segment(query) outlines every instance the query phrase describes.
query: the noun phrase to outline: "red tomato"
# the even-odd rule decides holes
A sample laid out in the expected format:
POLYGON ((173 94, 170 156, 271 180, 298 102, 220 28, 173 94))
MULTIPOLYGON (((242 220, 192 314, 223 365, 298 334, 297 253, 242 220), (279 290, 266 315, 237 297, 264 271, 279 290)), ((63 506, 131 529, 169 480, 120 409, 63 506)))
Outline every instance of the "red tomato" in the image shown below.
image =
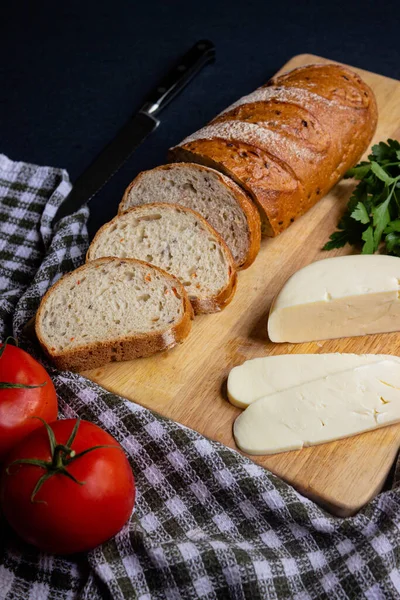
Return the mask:
POLYGON ((55 436, 57 447, 52 456, 48 432, 44 426, 34 431, 12 450, 5 463, 1 481, 1 505, 5 516, 17 533, 26 541, 45 551, 57 554, 66 554, 90 550, 116 534, 130 517, 134 505, 135 487, 133 475, 128 461, 122 448, 115 439, 99 427, 89 422, 68 419, 53 422, 49 425, 55 436), (39 466, 28 464, 10 464, 21 459, 37 459, 63 467, 77 482, 59 471, 54 474, 39 466), (48 476, 32 500, 32 495, 38 482, 47 472, 48 476), (66 446, 75 426, 79 426, 75 438, 66 446), (78 454, 90 448, 94 449, 81 456, 78 454), (109 447, 92 448, 105 445, 109 447))
MULTIPOLYGON (((56 419, 58 413, 57 398, 54 386, 46 370, 32 357, 28 353, 13 345, 7 344, 5 349, 0 358, 0 461, 1 463, 11 448, 32 431, 42 425, 39 419, 32 419, 33 415, 39 417, 48 422, 56 419), (42 387, 28 388, 6 388, 1 385, 5 383, 31 385, 39 385, 45 383, 42 387)), ((0 344, 1 349, 4 344, 0 344)))

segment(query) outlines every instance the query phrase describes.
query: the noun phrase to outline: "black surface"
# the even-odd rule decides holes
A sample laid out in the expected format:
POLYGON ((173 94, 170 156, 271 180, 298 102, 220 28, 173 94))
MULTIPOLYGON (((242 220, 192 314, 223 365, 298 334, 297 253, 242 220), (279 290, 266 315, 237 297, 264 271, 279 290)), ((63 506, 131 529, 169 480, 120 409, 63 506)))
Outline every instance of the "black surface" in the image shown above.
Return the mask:
POLYGON ((53 227, 60 219, 77 211, 86 203, 91 201, 96 195, 101 193, 103 189, 134 152, 159 125, 159 121, 149 114, 139 111, 124 125, 84 171, 74 182, 72 189, 59 207, 52 222, 53 227))
POLYGON ((215 45, 209 40, 199 40, 179 60, 150 93, 139 110, 125 123, 113 138, 94 159, 93 161, 74 182, 73 188, 58 209, 53 221, 53 225, 65 216, 69 215, 77 211, 84 204, 90 201, 100 191, 125 163, 131 155, 157 127, 161 122, 156 118, 177 95, 182 92, 197 74, 207 65, 215 62, 215 45))
POLYGON ((124 167, 91 203, 90 233, 113 216, 126 185, 140 171, 162 163, 169 147, 204 124, 228 104, 263 83, 293 55, 303 53, 317 54, 396 78, 400 78, 400 10, 398 1, 307 2, 300 0, 217 1, 159 0, 141 2, 117 0, 106 2, 100 0, 57 2, 46 0, 29 4, 15 1, 3 3, 0 24, 1 69, 0 74, 0 150, 11 158, 66 168, 74 181, 140 105, 147 94, 167 71, 198 39, 207 38, 216 43, 217 63, 207 67, 162 113, 160 126, 133 155, 124 167))

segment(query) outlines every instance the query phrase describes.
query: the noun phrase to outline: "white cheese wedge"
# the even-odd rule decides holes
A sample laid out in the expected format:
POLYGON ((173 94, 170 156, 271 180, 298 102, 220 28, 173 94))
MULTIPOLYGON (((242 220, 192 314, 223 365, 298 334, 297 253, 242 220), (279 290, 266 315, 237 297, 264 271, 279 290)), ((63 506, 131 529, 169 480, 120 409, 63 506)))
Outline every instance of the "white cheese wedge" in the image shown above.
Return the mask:
POLYGON ((389 360, 359 367, 310 382, 257 400, 238 416, 234 424, 234 435, 237 447, 250 454, 272 454, 299 449, 308 446, 325 443, 389 425, 400 421, 400 370, 398 362, 389 360))
POLYGON ((273 302, 268 321, 268 332, 270 340, 274 342, 300 342, 396 331, 400 330, 400 258, 382 255, 354 255, 326 259, 313 263, 295 273, 286 283, 273 302))
POLYGON ((331 353, 329 354, 295 354, 263 357, 250 360, 232 369, 229 374, 227 382, 227 389, 229 401, 240 408, 245 408, 250 404, 262 397, 334 374, 360 366, 379 362, 383 360, 391 360, 396 362, 400 365, 400 358, 394 356, 367 354, 362 355, 350 354, 331 353))

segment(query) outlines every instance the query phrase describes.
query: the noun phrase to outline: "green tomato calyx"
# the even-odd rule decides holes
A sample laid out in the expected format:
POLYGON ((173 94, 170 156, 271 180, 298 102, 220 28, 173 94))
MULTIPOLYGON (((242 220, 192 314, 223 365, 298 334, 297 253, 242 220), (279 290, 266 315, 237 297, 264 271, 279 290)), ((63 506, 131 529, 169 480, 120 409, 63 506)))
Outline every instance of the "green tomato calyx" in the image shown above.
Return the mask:
POLYGON ((75 483, 79 485, 85 485, 86 481, 80 481, 66 468, 72 463, 88 453, 101 448, 115 448, 119 449, 119 446, 111 445, 97 445, 86 449, 78 453, 72 449, 72 445, 76 437, 80 423, 80 418, 78 418, 74 426, 66 444, 58 444, 56 440, 54 432, 48 423, 39 417, 32 417, 40 420, 45 427, 47 432, 50 446, 51 460, 47 461, 34 458, 18 459, 12 462, 6 469, 7 475, 12 475, 10 468, 15 465, 30 465, 39 467, 44 469, 44 473, 37 482, 32 492, 30 499, 32 503, 47 503, 44 501, 34 499, 46 481, 56 475, 62 475, 67 477, 75 483))
MULTIPOLYGON (((42 383, 35 385, 30 385, 18 383, 4 382, 0 382, 0 389, 32 389, 42 387, 48 383, 46 381, 42 383)), ((0 349, 0 358, 1 358, 7 345, 12 341, 16 347, 18 347, 18 343, 16 339, 11 336, 8 336, 0 349)))

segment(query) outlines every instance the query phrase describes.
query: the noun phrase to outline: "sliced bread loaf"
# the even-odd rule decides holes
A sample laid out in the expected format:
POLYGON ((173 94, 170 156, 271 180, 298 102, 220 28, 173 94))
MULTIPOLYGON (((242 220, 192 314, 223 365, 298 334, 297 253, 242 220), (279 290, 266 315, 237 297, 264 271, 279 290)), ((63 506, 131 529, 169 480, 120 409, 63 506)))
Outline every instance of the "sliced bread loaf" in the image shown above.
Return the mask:
POLYGON ((213 169, 193 163, 176 163, 161 166, 141 173, 134 179, 125 192, 119 208, 120 213, 133 206, 157 202, 179 204, 190 208, 201 214, 221 236, 231 251, 237 269, 244 269, 250 266, 256 258, 260 245, 261 225, 258 211, 245 192, 229 178, 213 169))
POLYGON ((377 109, 374 94, 358 75, 341 65, 324 63, 304 66, 273 78, 268 84, 230 106, 208 125, 170 150, 169 159, 175 162, 198 162, 216 169, 233 178, 253 199, 260 211, 263 235, 277 235, 308 210, 335 185, 347 170, 359 160, 371 141, 377 122, 377 109))
POLYGON ((160 203, 136 206, 116 217, 99 230, 89 248, 87 255, 88 261, 104 256, 132 257, 149 262, 175 275, 185 287, 196 313, 210 313, 219 311, 231 301, 236 287, 236 273, 232 256, 228 248, 221 238, 206 220, 193 210, 179 205, 160 203))
POLYGON ((42 300, 36 318, 36 334, 44 350, 60 369, 81 370, 95 368, 112 361, 122 361, 147 356, 174 346, 189 334, 193 313, 186 291, 176 278, 147 263, 131 259, 103 258, 86 264, 63 277, 48 291, 42 300))

